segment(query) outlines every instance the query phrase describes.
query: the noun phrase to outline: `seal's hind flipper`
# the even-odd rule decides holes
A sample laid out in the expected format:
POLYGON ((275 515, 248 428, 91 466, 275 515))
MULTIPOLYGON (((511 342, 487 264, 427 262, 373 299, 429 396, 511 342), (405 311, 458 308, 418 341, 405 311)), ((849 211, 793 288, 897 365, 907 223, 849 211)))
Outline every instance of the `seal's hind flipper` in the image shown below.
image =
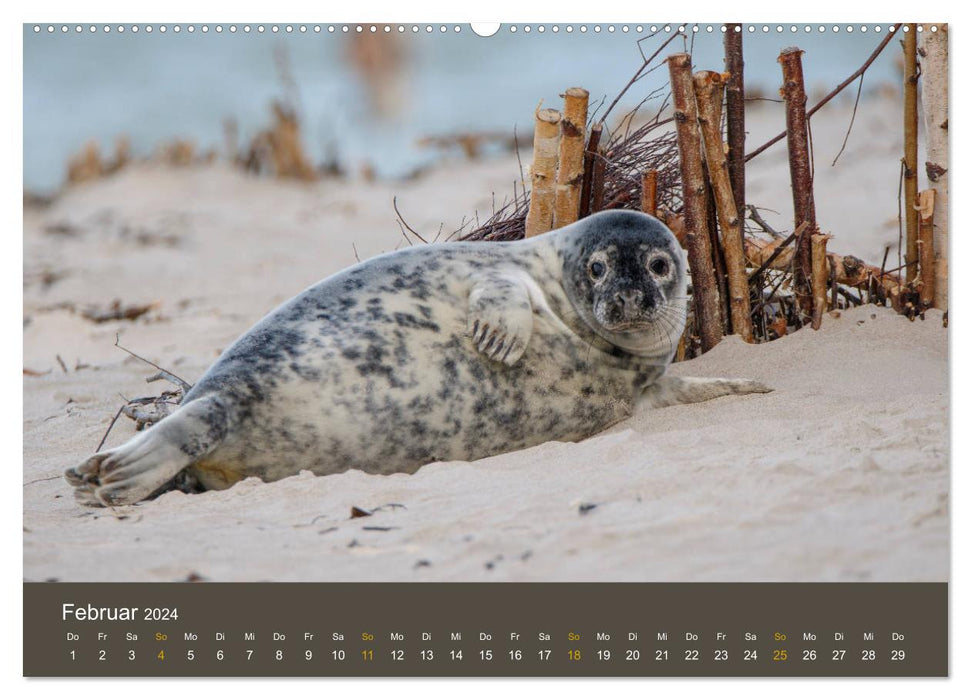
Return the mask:
POLYGON ((489 358, 513 366, 524 353, 531 337, 533 322, 533 311, 528 290, 524 283, 511 274, 496 272, 477 277, 469 295, 468 332, 477 350, 489 358))
POLYGON ((119 447, 95 454, 80 465, 65 471, 65 478, 75 489, 76 499, 85 506, 109 506, 131 504, 150 497, 161 490, 186 467, 210 452, 225 438, 230 419, 222 401, 212 396, 191 401, 154 426, 140 433, 119 447))
POLYGON ((728 395, 741 395, 755 393, 767 393, 773 391, 773 389, 757 381, 745 379, 701 378, 663 376, 645 389, 640 402, 651 408, 658 408, 675 405, 701 402, 728 395))

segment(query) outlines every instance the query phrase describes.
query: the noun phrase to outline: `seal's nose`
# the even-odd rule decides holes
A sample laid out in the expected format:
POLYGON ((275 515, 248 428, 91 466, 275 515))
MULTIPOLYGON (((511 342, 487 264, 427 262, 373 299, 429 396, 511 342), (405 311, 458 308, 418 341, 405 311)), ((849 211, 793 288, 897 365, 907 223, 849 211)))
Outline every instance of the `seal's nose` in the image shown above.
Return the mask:
MULTIPOLYGON (((618 292, 615 296, 615 302, 623 311, 625 315, 633 315, 640 311, 641 307, 644 302, 644 295, 643 291, 636 289, 626 289, 618 292)), ((648 305, 652 307, 653 303, 648 305)))

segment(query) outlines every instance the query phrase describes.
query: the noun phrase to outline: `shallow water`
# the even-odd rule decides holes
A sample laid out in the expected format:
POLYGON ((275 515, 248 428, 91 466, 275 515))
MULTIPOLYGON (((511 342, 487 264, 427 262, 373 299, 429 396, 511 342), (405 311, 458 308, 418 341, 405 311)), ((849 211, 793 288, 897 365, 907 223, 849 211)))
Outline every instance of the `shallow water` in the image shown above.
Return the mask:
MULTIPOLYGON (((374 108, 361 73, 347 59, 352 38, 339 32, 273 33, 209 32, 159 32, 118 33, 61 31, 35 33, 32 25, 24 25, 24 185, 34 191, 50 191, 62 184, 67 158, 93 138, 109 153, 117 136, 128 135, 135 155, 144 155, 161 142, 187 137, 203 149, 223 147, 223 120, 231 116, 238 122, 241 144, 270 122, 269 103, 285 94, 274 55, 285 51, 296 86, 306 148, 318 163, 334 153, 343 167, 356 171, 366 163, 382 176, 402 176, 437 157, 436 152, 416 145, 421 136, 477 130, 529 133, 536 104, 556 105, 564 88, 579 84, 591 90, 591 104, 617 94, 642 62, 637 42, 644 34, 601 31, 540 33, 537 26, 511 33, 506 25, 492 38, 477 37, 464 25, 457 35, 454 30, 395 34, 401 57, 384 90, 394 89, 394 112, 381 115, 374 108)), ((829 88, 857 69, 886 32, 804 32, 760 31, 745 34, 746 84, 773 96, 781 78, 776 60, 779 50, 794 43, 805 50, 804 63, 808 90, 829 88)), ((692 49, 697 68, 722 69, 722 38, 717 25, 707 34, 703 24, 692 49)), ((615 112, 618 116, 666 81, 667 73, 663 66, 636 84, 615 112)), ((867 73, 867 85, 897 81, 893 46, 888 47, 867 73)), ((640 45, 650 55, 664 38, 655 37, 640 45)), ((678 38, 663 53, 691 48, 678 38)))

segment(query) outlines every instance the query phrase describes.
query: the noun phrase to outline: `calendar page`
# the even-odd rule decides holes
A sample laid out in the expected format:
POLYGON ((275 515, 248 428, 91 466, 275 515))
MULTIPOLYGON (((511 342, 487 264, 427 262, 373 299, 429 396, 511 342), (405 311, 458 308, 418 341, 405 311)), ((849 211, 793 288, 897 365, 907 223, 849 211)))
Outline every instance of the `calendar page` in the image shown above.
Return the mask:
POLYGON ((950 566, 948 25, 944 23, 630 23, 28 23, 23 25, 23 675, 32 677, 341 676, 947 677, 950 566))

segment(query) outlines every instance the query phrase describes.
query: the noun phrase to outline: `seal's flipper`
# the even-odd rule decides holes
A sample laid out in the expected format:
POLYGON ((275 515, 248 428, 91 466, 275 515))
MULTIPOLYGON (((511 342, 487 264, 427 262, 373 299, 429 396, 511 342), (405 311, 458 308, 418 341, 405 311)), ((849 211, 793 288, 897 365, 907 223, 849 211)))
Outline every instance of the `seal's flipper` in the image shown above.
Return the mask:
POLYGON ((774 390, 758 381, 744 379, 702 378, 663 376, 645 389, 639 402, 651 408, 658 408, 675 405, 701 402, 728 395, 741 395, 755 393, 767 393, 774 390))
POLYGON ((140 433, 119 447, 95 454, 80 465, 65 472, 65 477, 75 488, 76 499, 82 504, 92 506, 109 506, 131 504, 149 497, 164 487, 183 469, 210 452, 226 437, 230 419, 222 401, 212 396, 191 401, 154 426, 140 433))
POLYGON ((473 343, 479 351, 491 359, 502 362, 510 366, 514 365, 524 353, 532 333, 533 311, 528 290, 524 283, 510 274, 494 273, 478 277, 472 287, 469 297, 468 331, 473 343))

